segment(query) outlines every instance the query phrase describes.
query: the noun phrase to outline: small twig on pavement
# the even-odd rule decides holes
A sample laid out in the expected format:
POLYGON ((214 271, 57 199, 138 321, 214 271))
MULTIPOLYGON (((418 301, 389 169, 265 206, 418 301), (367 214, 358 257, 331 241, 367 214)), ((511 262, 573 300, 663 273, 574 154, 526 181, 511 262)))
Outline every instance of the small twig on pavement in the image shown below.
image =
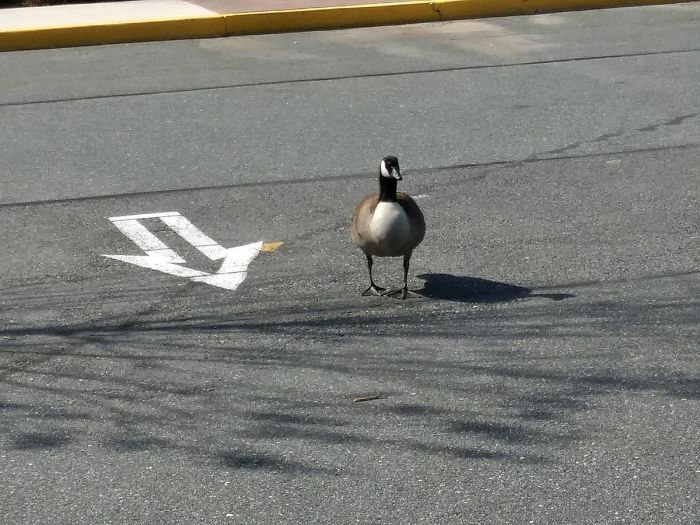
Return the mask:
POLYGON ((373 395, 358 397, 353 399, 354 403, 367 401, 381 399, 381 394, 375 394, 377 395, 373 395))

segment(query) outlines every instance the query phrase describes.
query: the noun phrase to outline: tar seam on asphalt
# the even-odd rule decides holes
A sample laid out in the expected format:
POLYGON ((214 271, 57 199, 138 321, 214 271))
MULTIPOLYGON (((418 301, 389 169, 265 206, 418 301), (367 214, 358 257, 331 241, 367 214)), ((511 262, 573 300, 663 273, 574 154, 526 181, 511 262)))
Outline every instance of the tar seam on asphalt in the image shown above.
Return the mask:
POLYGON ((174 94, 254 87, 274 86, 287 84, 310 83, 368 78, 390 77, 419 74, 443 73, 487 69, 554 64, 587 61, 629 58, 699 52, 700 48, 692 49, 622 54, 617 54, 586 57, 578 57, 499 64, 489 64, 393 72, 373 73, 328 77, 258 82, 166 90, 149 91, 88 96, 41 100, 0 103, 0 107, 5 107, 98 100, 105 99, 174 94))
MULTIPOLYGON (((324 177, 313 177, 297 179, 284 179, 193 187, 174 188, 76 197, 17 202, 0 203, 0 209, 43 205, 64 204, 89 201, 94 201, 144 196, 149 195, 163 195, 188 192, 257 187, 263 187, 336 181, 366 178, 367 172, 324 177)), ((685 144, 683 145, 654 147, 563 156, 547 157, 528 157, 520 160, 494 161, 479 163, 467 163, 427 168, 412 169, 409 173, 422 174, 437 173, 450 170, 491 167, 515 167, 526 164, 551 161, 580 159, 633 154, 697 148, 700 144, 685 144)), ((485 178, 488 174, 484 174, 468 178, 475 181, 485 178)))

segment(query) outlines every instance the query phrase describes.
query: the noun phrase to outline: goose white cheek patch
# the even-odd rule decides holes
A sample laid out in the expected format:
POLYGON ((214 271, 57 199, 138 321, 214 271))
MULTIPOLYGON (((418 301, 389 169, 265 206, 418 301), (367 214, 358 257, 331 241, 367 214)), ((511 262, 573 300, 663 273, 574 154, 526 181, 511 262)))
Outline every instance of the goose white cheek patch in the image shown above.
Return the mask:
POLYGON ((392 176, 387 169, 386 165, 384 161, 382 161, 380 165, 380 169, 382 176, 388 178, 392 178, 392 176))

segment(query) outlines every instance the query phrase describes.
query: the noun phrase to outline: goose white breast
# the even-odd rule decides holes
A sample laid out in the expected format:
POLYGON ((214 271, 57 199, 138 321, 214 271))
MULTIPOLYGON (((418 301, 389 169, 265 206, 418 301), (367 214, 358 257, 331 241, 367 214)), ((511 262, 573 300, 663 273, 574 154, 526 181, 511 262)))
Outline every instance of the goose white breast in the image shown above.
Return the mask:
POLYGON ((370 235, 375 243, 385 246, 388 251, 399 249, 407 240, 410 234, 410 224, 408 216, 402 206, 397 202, 379 202, 372 216, 369 226, 370 235))

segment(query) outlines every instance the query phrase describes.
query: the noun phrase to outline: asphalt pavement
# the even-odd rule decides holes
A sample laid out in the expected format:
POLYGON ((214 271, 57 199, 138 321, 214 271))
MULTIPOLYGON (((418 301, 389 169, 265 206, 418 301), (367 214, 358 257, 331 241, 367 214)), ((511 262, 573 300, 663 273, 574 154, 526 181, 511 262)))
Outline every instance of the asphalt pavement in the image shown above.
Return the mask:
MULTIPOLYGON (((8 53, 0 56, 0 385, 0 516, 10 524, 185 523, 582 523, 696 523, 700 516, 698 239, 700 172, 700 4, 684 4, 393 27, 8 53), (355 202, 377 186, 377 163, 386 153, 398 155, 405 176, 399 188, 415 196, 429 224, 425 240, 413 257, 409 286, 423 295, 406 301, 359 296, 368 283, 362 254, 349 242, 348 221, 355 202), (225 249, 260 241, 285 243, 251 261, 245 280, 235 292, 105 257, 144 254, 109 218, 176 211, 225 249)), ((158 217, 138 222, 182 257, 188 267, 212 273, 221 265, 178 236, 158 217)), ((386 258, 375 265, 378 284, 400 284, 401 262, 386 258)))

